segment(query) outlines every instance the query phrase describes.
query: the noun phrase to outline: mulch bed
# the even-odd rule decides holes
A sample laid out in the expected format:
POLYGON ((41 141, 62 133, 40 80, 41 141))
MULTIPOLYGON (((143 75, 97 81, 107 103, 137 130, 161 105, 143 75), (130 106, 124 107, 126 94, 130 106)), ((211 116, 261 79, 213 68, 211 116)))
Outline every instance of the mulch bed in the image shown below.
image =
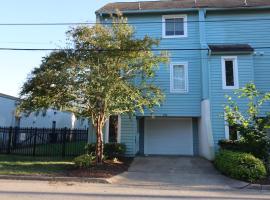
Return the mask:
POLYGON ((77 177, 96 178, 109 178, 121 173, 127 171, 133 159, 131 158, 123 158, 115 162, 112 160, 105 160, 103 164, 102 165, 94 166, 91 167, 87 169, 80 168, 78 169, 72 169, 67 172, 67 176, 73 177, 77 177))

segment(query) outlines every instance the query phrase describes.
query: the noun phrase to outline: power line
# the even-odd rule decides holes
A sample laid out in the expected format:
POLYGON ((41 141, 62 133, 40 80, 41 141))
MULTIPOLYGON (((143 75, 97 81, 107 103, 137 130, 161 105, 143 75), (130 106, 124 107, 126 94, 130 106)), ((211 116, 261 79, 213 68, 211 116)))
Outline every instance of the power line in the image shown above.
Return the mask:
MULTIPOLYGON (((143 21, 138 22, 134 21, 135 22, 98 22, 54 22, 34 23, 0 23, 0 26, 59 26, 86 25, 94 25, 99 24, 103 25, 110 24, 158 24, 167 23, 163 21, 147 21, 141 22, 143 21)), ((183 22, 186 23, 208 23, 227 22, 242 22, 247 21, 245 22, 258 21, 270 21, 270 18, 264 18, 256 19, 252 18, 249 18, 245 19, 234 19, 214 20, 204 20, 206 21, 198 20, 190 20, 183 22)))
MULTIPOLYGON (((203 50, 210 50, 207 48, 183 48, 185 49, 161 48, 163 49, 159 48, 161 49, 149 49, 151 50, 145 49, 79 49, 77 50, 86 51, 101 51, 99 52, 106 51, 171 51, 175 50, 180 51, 186 51, 203 50)), ((4 47, 0 47, 0 50, 5 51, 53 51, 70 50, 76 50, 74 49, 66 48, 68 49, 62 48, 14 48, 4 47)))
MULTIPOLYGON (((211 50, 208 48, 155 48, 151 49, 78 49, 76 50, 83 51, 91 51, 95 52, 97 51, 101 52, 106 51, 203 51, 207 50, 205 51, 211 50)), ((68 48, 64 49, 66 48, 18 48, 4 47, 0 47, 0 51, 59 51, 63 50, 72 51, 77 49, 68 48)), ((255 49, 270 49, 270 46, 266 46, 262 47, 262 46, 260 47, 252 47, 255 49)))

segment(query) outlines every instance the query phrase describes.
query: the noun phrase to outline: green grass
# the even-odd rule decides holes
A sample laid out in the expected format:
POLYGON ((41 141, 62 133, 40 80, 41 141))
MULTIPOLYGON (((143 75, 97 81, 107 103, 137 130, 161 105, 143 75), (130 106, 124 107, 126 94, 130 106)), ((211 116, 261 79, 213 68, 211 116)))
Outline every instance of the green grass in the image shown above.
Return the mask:
MULTIPOLYGON (((62 144, 43 144, 41 145, 37 145, 36 148, 35 155, 38 156, 62 156, 62 148, 63 148, 62 144)), ((88 143, 85 141, 79 141, 77 142, 70 142, 66 143, 65 148, 66 155, 72 155, 77 156, 85 153, 85 145, 88 143)), ((28 155, 32 155, 33 149, 33 147, 29 147, 25 148, 19 148, 12 151, 12 153, 24 155, 26 154, 28 155)))
POLYGON ((60 175, 64 175, 69 169, 74 168, 74 164, 71 159, 52 158, 38 157, 15 156, 13 156, 15 155, 0 155, 0 174, 3 175, 44 175, 49 176, 60 175))

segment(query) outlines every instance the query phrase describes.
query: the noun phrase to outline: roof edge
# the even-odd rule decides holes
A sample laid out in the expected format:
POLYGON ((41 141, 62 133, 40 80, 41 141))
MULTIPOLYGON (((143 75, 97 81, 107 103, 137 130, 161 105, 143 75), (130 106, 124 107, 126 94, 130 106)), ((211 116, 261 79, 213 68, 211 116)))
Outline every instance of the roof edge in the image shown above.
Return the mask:
MULTIPOLYGON (((130 10, 120 11, 124 14, 128 14, 145 13, 152 13, 169 12, 179 12, 188 11, 186 12, 202 10, 211 11, 218 11, 235 10, 257 10, 270 9, 270 6, 259 6, 257 7, 243 7, 225 8, 218 8, 200 7, 188 8, 170 9, 164 9, 146 10, 130 10)), ((111 14, 112 14, 116 13, 116 9, 115 11, 100 11, 99 10, 95 11, 96 15, 111 14)))
POLYGON ((0 97, 1 97, 13 100, 20 100, 20 98, 9 95, 1 93, 0 92, 0 97))

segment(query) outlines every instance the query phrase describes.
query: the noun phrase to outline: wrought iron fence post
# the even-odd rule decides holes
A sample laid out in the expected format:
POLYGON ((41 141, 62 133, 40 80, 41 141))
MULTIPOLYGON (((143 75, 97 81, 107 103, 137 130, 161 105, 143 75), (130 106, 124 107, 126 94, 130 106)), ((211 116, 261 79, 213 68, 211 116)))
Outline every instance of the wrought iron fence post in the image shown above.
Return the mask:
POLYGON ((8 141, 8 145, 7 154, 10 154, 11 150, 11 147, 12 143, 11 145, 12 141, 12 129, 14 128, 10 127, 8 133, 8 138, 9 136, 8 141))
POLYGON ((66 153, 66 139, 67 129, 66 126, 63 130, 63 134, 61 135, 63 135, 62 146, 62 157, 65 157, 66 153))
POLYGON ((33 146, 34 144, 33 149, 33 156, 37 155, 36 154, 36 146, 37 132, 37 128, 35 128, 34 133, 34 142, 33 146))

